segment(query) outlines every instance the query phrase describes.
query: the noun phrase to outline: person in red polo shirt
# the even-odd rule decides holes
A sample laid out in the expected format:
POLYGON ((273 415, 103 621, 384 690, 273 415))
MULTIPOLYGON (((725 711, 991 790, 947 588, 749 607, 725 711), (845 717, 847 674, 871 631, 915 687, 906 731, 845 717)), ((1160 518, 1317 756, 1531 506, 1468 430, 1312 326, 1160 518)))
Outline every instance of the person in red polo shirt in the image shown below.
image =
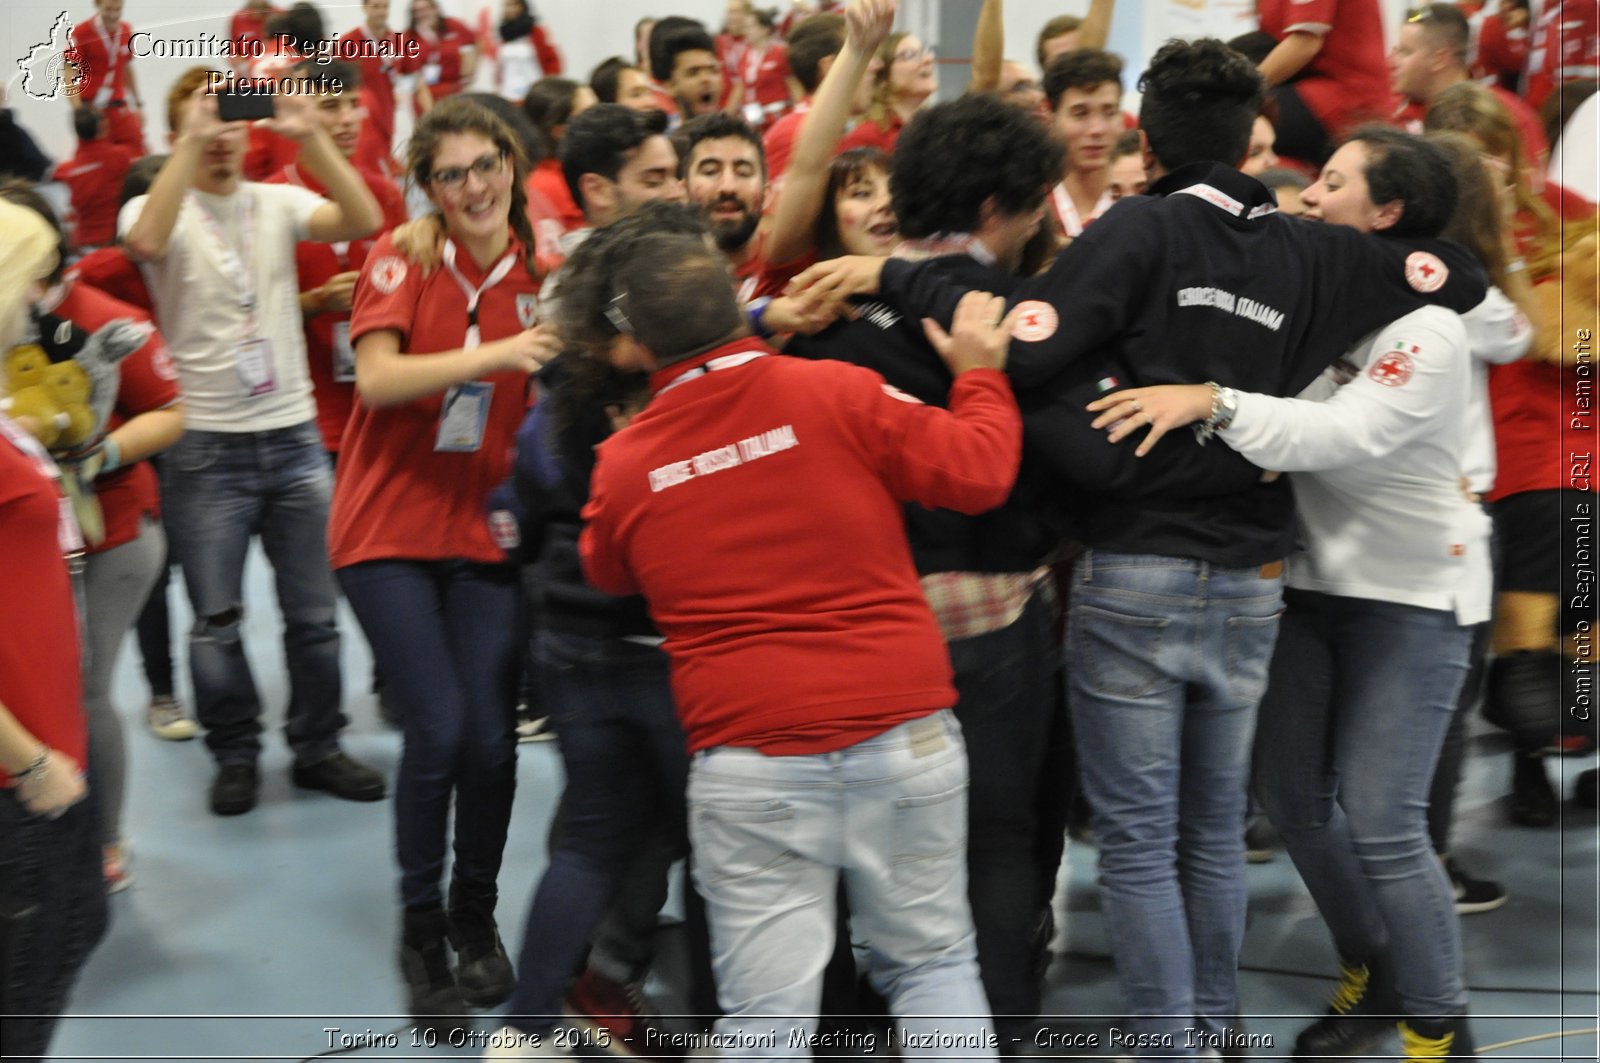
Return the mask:
MULTIPOLYGON (((1454 3, 1433 3, 1413 11, 1399 30, 1389 60, 1393 89, 1400 97, 1394 120, 1409 132, 1420 133, 1428 109, 1442 91, 1469 80, 1468 58, 1470 45, 1468 21, 1454 3)), ((1542 172, 1548 157, 1548 145, 1542 121, 1525 100, 1497 85, 1488 86, 1515 122, 1528 165, 1542 172)))
POLYGON ((230 18, 229 33, 234 53, 230 64, 237 71, 242 73, 249 67, 251 59, 262 50, 265 42, 267 22, 274 16, 280 13, 280 9, 269 4, 267 0, 246 0, 245 5, 230 18))
POLYGON ((1380 120, 1389 111, 1383 26, 1378 0, 1258 0, 1259 27, 1279 42, 1258 65, 1280 110, 1275 151, 1318 168, 1349 131, 1365 120, 1380 120))
POLYGON ((740 112, 749 124, 763 134, 797 102, 798 94, 791 89, 793 83, 786 44, 774 37, 775 14, 769 10, 750 9, 747 16, 745 36, 741 43, 721 58, 734 87, 733 101, 739 104, 740 112))
POLYGON ((428 273, 407 264, 386 233, 368 255, 357 287, 351 323, 358 399, 344 436, 329 525, 330 561, 370 643, 386 689, 403 709, 404 747, 394 801, 403 921, 401 964, 411 1013, 419 1023, 460 1025, 466 1005, 492 1007, 509 996, 515 980, 495 923, 496 887, 515 787, 515 709, 521 651, 523 603, 519 575, 485 513, 490 492, 510 474, 513 437, 528 405, 530 374, 560 349, 553 328, 537 324, 539 287, 523 199, 526 163, 514 132, 490 111, 469 99, 435 103, 411 136, 408 169, 440 214, 447 238, 441 266, 428 273), (454 857, 447 913, 442 889, 448 840, 453 832, 454 857), (452 972, 447 936, 457 958, 452 972))
MULTIPOLYGON (((336 462, 354 401, 355 359, 350 337, 350 309, 357 277, 379 236, 406 220, 404 198, 394 183, 380 171, 361 165, 358 154, 364 128, 362 117, 363 73, 353 62, 337 60, 320 67, 305 61, 291 75, 313 78, 320 74, 342 86, 340 91, 315 94, 315 115, 342 154, 351 161, 377 201, 384 217, 380 231, 362 240, 334 243, 302 242, 296 245, 296 261, 309 367, 319 427, 326 448, 336 462)), ((326 190, 297 160, 269 178, 267 183, 292 184, 325 196, 326 190)))
POLYGON ((57 166, 52 179, 68 185, 75 221, 72 232, 73 244, 82 252, 114 243, 119 192, 128 169, 138 156, 133 150, 102 136, 103 123, 99 111, 84 106, 73 111, 74 128, 80 142, 73 157, 57 166))
POLYGON ((410 28, 403 35, 407 57, 401 64, 401 73, 416 75, 418 81, 413 97, 413 109, 419 115, 436 101, 463 91, 471 85, 477 64, 476 37, 468 26, 456 19, 443 16, 436 0, 412 0, 410 28))
POLYGON ((719 999, 726 1013, 714 1032, 744 1058, 785 1058, 815 1030, 818 981, 834 946, 835 893, 842 881, 855 925, 873 942, 873 975, 905 1032, 956 1037, 964 1058, 995 1058, 964 887, 966 759, 943 638, 916 578, 899 503, 906 501, 978 514, 1004 501, 1021 459, 1020 415, 1002 374, 1012 320, 999 321, 1000 300, 975 292, 963 302, 950 337, 934 327, 928 333, 955 377, 948 410, 926 406, 858 366, 783 357, 747 335, 720 256, 693 235, 639 234, 604 287, 610 298, 563 301, 563 329, 591 354, 649 375, 649 403, 599 448, 579 549, 587 580, 609 594, 643 594, 671 657, 673 694, 692 758, 688 794, 696 887, 707 903, 719 999))
POLYGON ((396 83, 400 76, 406 49, 402 35, 388 26, 389 0, 362 0, 364 21, 337 38, 340 55, 348 58, 360 68, 361 103, 367 118, 361 125, 360 141, 355 158, 362 168, 378 170, 387 176, 392 176, 393 141, 396 121, 396 83))
POLYGON ((138 156, 145 154, 142 106, 132 66, 131 40, 133 32, 129 23, 120 21, 124 0, 95 0, 96 15, 73 27, 72 38, 78 55, 67 75, 66 84, 78 84, 78 92, 68 97, 75 109, 92 107, 106 114, 109 139, 130 149, 138 156))

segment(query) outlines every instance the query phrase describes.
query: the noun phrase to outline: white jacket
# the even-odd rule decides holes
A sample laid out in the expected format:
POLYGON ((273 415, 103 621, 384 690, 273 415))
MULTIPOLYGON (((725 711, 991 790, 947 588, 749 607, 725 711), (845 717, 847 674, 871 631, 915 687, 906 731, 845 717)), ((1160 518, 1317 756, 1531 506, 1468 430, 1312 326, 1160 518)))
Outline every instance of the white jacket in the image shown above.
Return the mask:
POLYGON ((1453 612, 1462 626, 1489 619, 1492 578, 1488 551, 1489 519, 1463 492, 1463 458, 1471 437, 1472 376, 1467 329, 1458 315, 1438 307, 1424 307, 1396 320, 1358 345, 1295 399, 1241 394, 1236 417, 1220 438, 1257 465, 1293 473, 1302 542, 1289 561, 1288 586, 1334 595, 1378 600, 1453 612))

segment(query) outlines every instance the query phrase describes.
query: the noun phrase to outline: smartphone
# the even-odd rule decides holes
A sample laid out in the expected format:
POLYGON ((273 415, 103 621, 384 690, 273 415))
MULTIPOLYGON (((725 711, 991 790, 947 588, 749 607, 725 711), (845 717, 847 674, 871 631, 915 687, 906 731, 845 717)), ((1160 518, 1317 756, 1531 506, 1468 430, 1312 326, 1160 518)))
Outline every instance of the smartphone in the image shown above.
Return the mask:
POLYGON ((218 115, 224 121, 251 121, 275 116, 275 97, 270 93, 254 91, 245 93, 230 91, 217 93, 218 115))

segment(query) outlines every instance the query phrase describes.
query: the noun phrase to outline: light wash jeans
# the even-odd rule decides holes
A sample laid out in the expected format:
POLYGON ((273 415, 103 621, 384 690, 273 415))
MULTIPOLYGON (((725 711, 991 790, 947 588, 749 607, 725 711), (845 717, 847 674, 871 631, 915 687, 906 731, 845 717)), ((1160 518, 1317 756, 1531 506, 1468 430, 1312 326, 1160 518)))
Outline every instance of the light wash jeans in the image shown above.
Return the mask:
POLYGON ((315 422, 270 431, 235 433, 188 430, 169 451, 162 509, 172 555, 182 568, 196 623, 188 639, 197 715, 218 763, 253 763, 259 753, 262 708, 241 638, 244 568, 250 540, 257 535, 271 567, 284 624, 283 646, 290 683, 286 735, 299 763, 312 764, 338 751, 338 735, 346 722, 341 706, 340 637, 336 622, 337 590, 329 565, 326 535, 332 486, 331 469, 315 422))
POLYGON ((1260 798, 1328 926, 1340 955, 1349 965, 1387 959, 1406 1015, 1459 1016, 1467 1007, 1457 918, 1450 884, 1434 852, 1427 826, 1430 785, 1459 692, 1468 670, 1473 628, 1458 625, 1453 613, 1385 602, 1291 590, 1257 734, 1255 783, 1260 798))
POLYGON ((1243 837, 1252 732, 1281 612, 1282 580, 1255 569, 1224 568, 1195 560, 1088 550, 1078 561, 1070 598, 1067 640, 1068 693, 1084 789, 1093 811, 1104 909, 1119 975, 1143 1055, 1181 1057, 1199 1052, 1187 1047, 1191 1028, 1220 1036, 1238 1014, 1237 969, 1247 902, 1243 837))
POLYGON ((830 754, 767 756, 751 748, 721 747, 696 753, 690 765, 689 808, 695 882, 708 907, 714 967, 724 1016, 714 1027, 723 1055, 730 1058, 810 1059, 810 1049, 795 1047, 817 1029, 822 972, 834 948, 836 886, 842 878, 855 927, 870 944, 870 980, 889 1002, 908 1056, 966 1060, 995 1058, 993 1031, 979 975, 966 881, 967 761, 959 726, 951 712, 941 710, 830 754))

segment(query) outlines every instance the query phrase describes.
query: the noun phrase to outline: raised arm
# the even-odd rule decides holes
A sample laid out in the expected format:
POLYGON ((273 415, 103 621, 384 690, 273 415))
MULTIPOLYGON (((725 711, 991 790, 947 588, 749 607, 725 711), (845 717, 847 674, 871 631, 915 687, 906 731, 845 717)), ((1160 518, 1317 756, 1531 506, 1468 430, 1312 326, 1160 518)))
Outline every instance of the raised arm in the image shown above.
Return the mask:
POLYGON ((167 162, 163 164, 150 188, 142 210, 125 235, 125 247, 135 260, 145 262, 157 260, 165 256, 173 229, 187 193, 192 186, 203 153, 216 138, 228 133, 230 127, 218 117, 216 97, 209 95, 202 86, 196 89, 185 106, 185 116, 167 162))
POLYGON ((767 248, 768 263, 779 266, 801 258, 812 249, 812 235, 817 217, 823 209, 829 165, 850 113, 851 99, 875 52, 892 27, 897 0, 852 0, 846 12, 847 30, 845 43, 818 88, 812 106, 802 123, 774 212, 767 248))
POLYGON ((1115 0, 1091 0, 1089 9, 1078 31, 1078 48, 1090 48, 1103 49, 1108 41, 1115 7, 1115 0))
POLYGON ((1003 0, 983 0, 978 16, 973 39, 970 77, 967 92, 975 94, 994 91, 999 87, 1004 59, 1003 0))
POLYGON ((300 160, 311 175, 321 182, 330 201, 314 210, 308 221, 308 239, 319 242, 351 241, 372 235, 383 225, 382 211, 366 183, 338 150, 327 131, 315 119, 313 98, 302 95, 278 95, 277 116, 256 123, 268 131, 291 138, 300 144, 300 160))

